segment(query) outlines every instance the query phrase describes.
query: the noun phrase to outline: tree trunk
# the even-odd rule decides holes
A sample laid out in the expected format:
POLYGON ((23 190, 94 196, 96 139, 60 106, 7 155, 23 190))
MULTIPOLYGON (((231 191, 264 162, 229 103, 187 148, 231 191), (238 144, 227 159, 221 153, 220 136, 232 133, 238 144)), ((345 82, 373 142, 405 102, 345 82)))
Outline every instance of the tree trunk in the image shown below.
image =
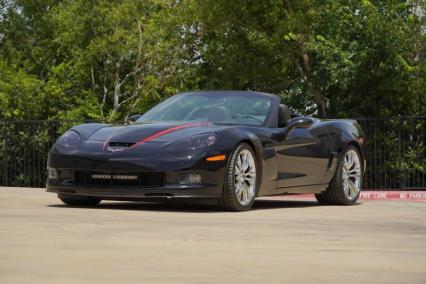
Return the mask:
POLYGON ((318 107, 320 117, 325 117, 326 115, 326 100, 324 96, 322 95, 320 90, 314 86, 313 85, 311 81, 310 83, 311 67, 310 57, 308 53, 309 52, 303 52, 302 57, 303 64, 304 68, 303 69, 305 73, 305 77, 309 83, 309 88, 312 95, 318 107))
POLYGON ((112 112, 110 117, 112 120, 116 119, 117 114, 120 106, 120 91, 121 87, 120 76, 120 66, 121 66, 120 62, 117 62, 116 64, 116 68, 114 76, 114 83, 113 102, 113 107, 112 112))
POLYGON ((319 116, 321 117, 325 117, 326 115, 326 101, 324 97, 321 94, 320 90, 313 88, 312 91, 311 91, 314 97, 319 109, 319 116))

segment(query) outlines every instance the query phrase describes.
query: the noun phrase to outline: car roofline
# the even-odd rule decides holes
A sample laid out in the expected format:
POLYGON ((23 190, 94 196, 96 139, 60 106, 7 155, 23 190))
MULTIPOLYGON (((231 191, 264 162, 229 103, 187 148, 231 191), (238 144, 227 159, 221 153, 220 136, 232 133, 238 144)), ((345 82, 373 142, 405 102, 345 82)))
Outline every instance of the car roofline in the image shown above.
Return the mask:
POLYGON ((251 91, 233 90, 201 90, 197 91, 192 91, 175 94, 178 95, 197 95, 201 94, 206 93, 231 94, 242 94, 250 96, 263 96, 273 98, 281 98, 278 96, 270 93, 255 91, 251 91))

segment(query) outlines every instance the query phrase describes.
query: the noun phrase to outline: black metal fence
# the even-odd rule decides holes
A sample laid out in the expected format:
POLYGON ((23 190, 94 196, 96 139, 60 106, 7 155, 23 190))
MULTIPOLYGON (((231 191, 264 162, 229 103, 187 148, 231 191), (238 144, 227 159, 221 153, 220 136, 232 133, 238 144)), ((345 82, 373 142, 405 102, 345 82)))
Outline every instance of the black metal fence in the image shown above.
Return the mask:
MULTIPOLYGON (((364 189, 400 189, 404 190, 417 189, 426 190, 426 116, 420 117, 399 117, 379 119, 358 119, 366 134, 365 148, 368 165, 364 183, 364 189)), ((60 135, 67 129, 74 125, 81 123, 83 121, 0 121, 0 186, 13 186, 44 187, 46 175, 46 160, 49 149, 60 135)))
POLYGON ((366 134, 366 139, 365 148, 367 163, 367 169, 365 179, 363 185, 364 189, 392 189, 413 190, 415 189, 426 190, 426 116, 400 117, 374 119, 358 119, 366 134))
POLYGON ((0 121, 0 186, 44 187, 47 173, 47 155, 51 147, 60 135, 72 126, 82 123, 84 121, 32 121, 25 120, 21 121, 0 121))

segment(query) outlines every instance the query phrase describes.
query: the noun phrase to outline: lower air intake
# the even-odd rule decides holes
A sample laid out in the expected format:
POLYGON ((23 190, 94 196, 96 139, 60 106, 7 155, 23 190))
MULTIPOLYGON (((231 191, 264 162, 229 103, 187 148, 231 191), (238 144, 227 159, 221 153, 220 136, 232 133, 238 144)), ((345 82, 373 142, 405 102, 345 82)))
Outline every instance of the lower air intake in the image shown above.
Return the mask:
POLYGON ((146 172, 142 173, 134 172, 108 172, 86 171, 75 171, 75 183, 80 185, 95 186, 113 186, 136 187, 148 187, 159 186, 163 184, 163 173, 152 173, 146 172))

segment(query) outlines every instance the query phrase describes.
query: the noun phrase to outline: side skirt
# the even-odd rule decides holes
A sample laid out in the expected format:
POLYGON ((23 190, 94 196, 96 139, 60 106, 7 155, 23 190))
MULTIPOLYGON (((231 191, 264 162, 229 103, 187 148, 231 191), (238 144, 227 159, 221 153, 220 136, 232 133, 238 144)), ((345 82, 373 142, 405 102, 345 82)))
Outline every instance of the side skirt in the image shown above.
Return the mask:
POLYGON ((273 194, 263 195, 262 196, 280 195, 289 194, 304 194, 319 193, 324 191, 328 188, 329 184, 328 183, 326 184, 312 185, 302 186, 292 187, 282 188, 278 188, 274 190, 273 194))

